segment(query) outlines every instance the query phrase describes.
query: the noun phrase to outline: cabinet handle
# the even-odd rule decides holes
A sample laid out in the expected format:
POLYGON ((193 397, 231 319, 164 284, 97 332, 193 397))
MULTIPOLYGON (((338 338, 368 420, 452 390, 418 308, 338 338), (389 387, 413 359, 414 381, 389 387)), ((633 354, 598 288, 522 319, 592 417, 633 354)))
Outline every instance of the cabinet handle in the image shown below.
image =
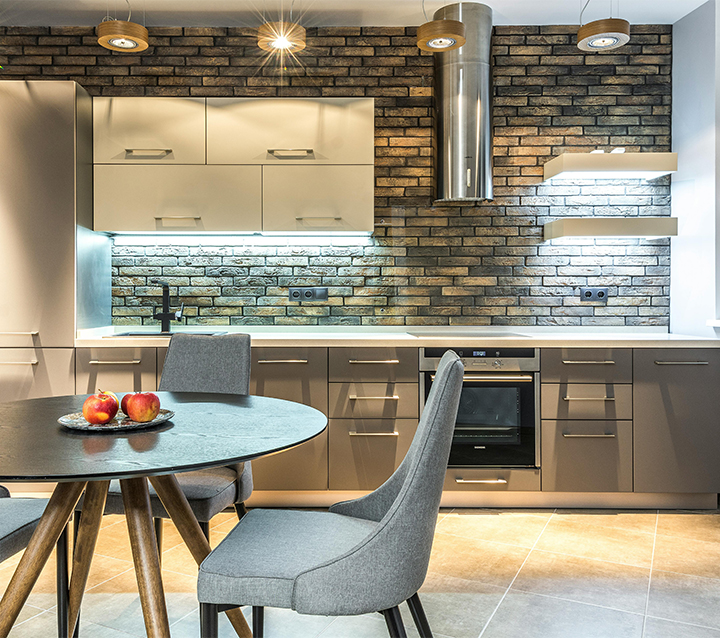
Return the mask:
POLYGON ((0 361, 0 365, 36 365, 39 363, 38 360, 32 360, 30 361, 19 361, 15 362, 11 361, 0 361))
POLYGON ((709 362, 705 361, 657 361, 657 360, 653 362, 657 365, 709 365, 709 362))
POLYGON ((30 331, 26 332, 0 332, 0 336, 37 336, 39 333, 39 331, 30 331))
POLYGON ((342 217, 334 216, 303 216, 301 217, 295 217, 296 221, 313 220, 313 219, 324 220, 328 220, 339 221, 343 219, 342 217))
POLYGON ((609 434, 572 434, 564 433, 561 435, 565 438, 616 438, 616 435, 611 433, 609 434))
POLYGON ((567 396, 563 397, 563 401, 610 401, 614 402, 616 399, 613 397, 606 397, 608 396, 600 397, 572 397, 567 396))
POLYGON ((470 479, 456 478, 455 481, 457 483, 464 484, 506 484, 509 482, 505 479, 500 478, 496 479, 470 479))
POLYGON ((396 359, 390 360, 348 360, 348 364, 398 364, 401 362, 396 359))
POLYGON ((366 432, 348 431, 349 436, 363 436, 361 437, 370 436, 384 436, 395 437, 399 436, 399 432, 395 431, 391 432, 366 432))
POLYGON ((258 360, 257 363, 260 364, 307 364, 309 360, 303 359, 287 359, 285 360, 258 360))
POLYGON ((390 396, 365 396, 349 395, 349 400, 399 400, 400 397, 396 395, 390 396))
POLYGON ((615 365, 615 361, 611 360, 597 361, 584 360, 580 361, 568 360, 563 360, 562 363, 566 365, 615 365))
POLYGON ((171 219, 176 220, 186 219, 195 220, 200 220, 203 218, 200 216, 193 216, 171 215, 166 215, 164 216, 155 216, 154 219, 157 220, 171 219))
POLYGON ((274 155, 276 157, 280 159, 287 158, 306 158, 314 153, 314 149, 310 148, 311 149, 267 149, 268 154, 274 155))
POLYGON ((169 155, 172 153, 172 149, 163 148, 153 149, 132 149, 126 148, 125 151, 127 155, 150 156, 164 157, 169 155))
POLYGON ((141 364, 141 359, 135 359, 137 360, 121 361, 116 361, 94 360, 90 360, 89 363, 91 365, 137 365, 141 364))

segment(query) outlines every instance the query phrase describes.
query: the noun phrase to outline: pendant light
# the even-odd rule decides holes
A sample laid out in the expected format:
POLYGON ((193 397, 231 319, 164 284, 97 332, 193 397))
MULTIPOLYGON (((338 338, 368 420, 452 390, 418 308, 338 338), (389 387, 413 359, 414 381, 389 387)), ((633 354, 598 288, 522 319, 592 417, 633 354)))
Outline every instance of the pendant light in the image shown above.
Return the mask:
POLYGON ((425 0, 422 0, 422 8, 426 22, 418 27, 417 36, 417 46, 422 50, 434 53, 453 50, 461 47, 466 43, 465 32, 465 25, 459 21, 446 19, 429 21, 425 9, 425 0))
POLYGON ((266 22, 258 28, 258 46, 263 50, 270 52, 281 52, 294 53, 305 49, 306 45, 306 29, 299 24, 293 21, 293 7, 296 0, 293 0, 290 7, 289 18, 288 22, 281 20, 273 22, 266 22))
POLYGON ((129 13, 127 21, 118 20, 111 17, 108 13, 101 23, 97 26, 98 43, 102 46, 113 51, 126 52, 138 52, 146 50, 149 46, 148 39, 148 30, 142 25, 131 22, 132 12, 129 0, 126 1, 128 5, 129 13))
POLYGON ((612 10, 610 18, 598 20, 582 25, 582 17, 591 0, 587 0, 580 14, 580 21, 581 25, 577 35, 577 45, 579 49, 589 52, 606 51, 616 49, 628 43, 630 39, 630 25, 628 21, 612 17, 612 10))

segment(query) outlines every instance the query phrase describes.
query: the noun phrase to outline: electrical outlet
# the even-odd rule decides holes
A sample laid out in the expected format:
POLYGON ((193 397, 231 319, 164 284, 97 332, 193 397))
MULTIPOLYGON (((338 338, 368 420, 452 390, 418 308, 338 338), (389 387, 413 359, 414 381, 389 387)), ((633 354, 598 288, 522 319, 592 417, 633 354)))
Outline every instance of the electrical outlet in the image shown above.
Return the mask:
POLYGON ((584 302, 607 302, 608 294, 608 287, 580 287, 580 300, 584 302))
POLYGON ((328 287, 290 287, 288 297, 290 301, 302 302, 305 301, 323 301, 328 299, 328 287))

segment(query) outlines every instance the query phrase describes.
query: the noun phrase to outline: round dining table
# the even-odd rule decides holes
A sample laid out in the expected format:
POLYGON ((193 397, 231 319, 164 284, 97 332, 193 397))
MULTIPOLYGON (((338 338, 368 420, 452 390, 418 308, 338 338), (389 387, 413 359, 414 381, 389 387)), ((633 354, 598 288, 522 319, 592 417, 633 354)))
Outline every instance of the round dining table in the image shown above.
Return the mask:
MULTIPOLYGON (((111 480, 119 478, 146 630, 149 638, 171 638, 150 504, 148 480, 152 485, 199 566, 211 549, 174 475, 182 472, 244 462, 290 448, 319 435, 327 426, 327 417, 316 409, 294 402, 264 397, 220 394, 157 392, 162 407, 176 413, 169 421, 152 427, 125 431, 78 431, 59 424, 58 417, 81 411, 87 395, 64 396, 0 403, 0 482, 27 481, 57 482, 56 487, 0 603, 0 638, 7 636, 84 492, 82 514, 76 536, 69 587, 68 622, 70 636, 76 624, 111 480)), ((242 613, 236 609, 225 612, 240 637, 252 636, 242 613)))

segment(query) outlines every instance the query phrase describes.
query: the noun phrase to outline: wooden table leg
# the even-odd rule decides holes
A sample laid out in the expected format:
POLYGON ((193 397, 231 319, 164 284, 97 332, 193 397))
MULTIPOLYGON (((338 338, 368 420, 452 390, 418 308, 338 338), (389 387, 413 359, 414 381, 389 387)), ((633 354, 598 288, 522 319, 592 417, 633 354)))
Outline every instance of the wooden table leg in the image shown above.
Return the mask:
MULTIPOLYGON (((174 475, 163 475, 149 478, 151 483, 165 508, 198 565, 204 560, 211 550, 209 543, 204 535, 192 510, 174 475)), ((225 612, 236 632, 240 638, 252 638, 252 633, 240 609, 235 608, 225 612)))
POLYGON ((135 567, 136 575, 147 635, 148 638, 170 638, 169 623, 161 576, 158 553, 152 518, 148 486, 146 477, 120 480, 121 489, 135 567))
POLYGON ((110 481, 94 481, 87 484, 74 550, 71 577, 69 589, 69 636, 73 635, 75 630, 96 544, 103 516, 110 481))
POLYGON ((10 631, 69 519, 86 485, 85 481, 72 483, 59 483, 55 489, 32 537, 14 573, 0 604, 0 638, 6 638, 10 631))

